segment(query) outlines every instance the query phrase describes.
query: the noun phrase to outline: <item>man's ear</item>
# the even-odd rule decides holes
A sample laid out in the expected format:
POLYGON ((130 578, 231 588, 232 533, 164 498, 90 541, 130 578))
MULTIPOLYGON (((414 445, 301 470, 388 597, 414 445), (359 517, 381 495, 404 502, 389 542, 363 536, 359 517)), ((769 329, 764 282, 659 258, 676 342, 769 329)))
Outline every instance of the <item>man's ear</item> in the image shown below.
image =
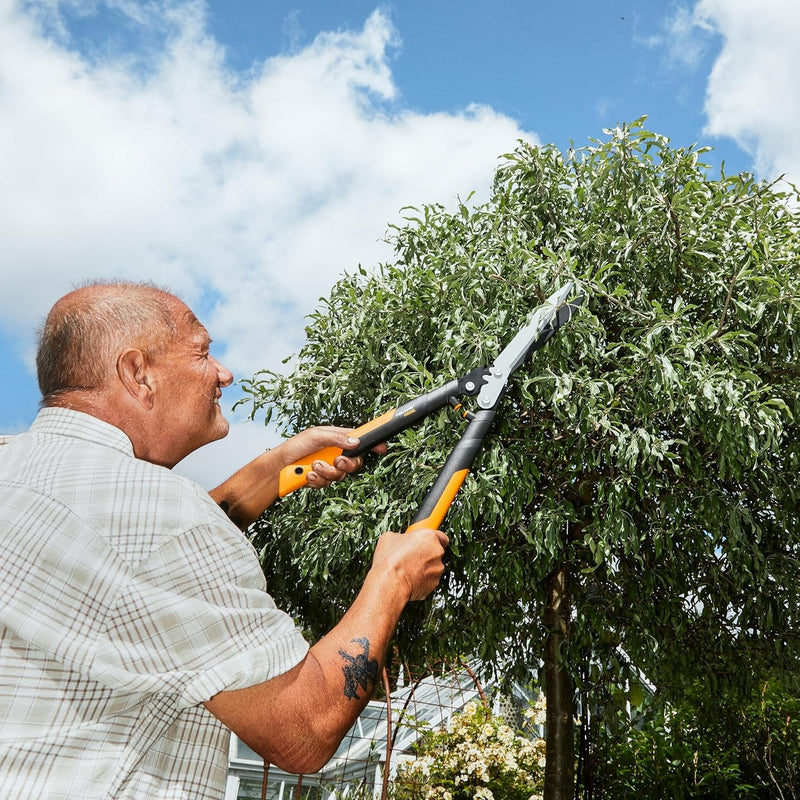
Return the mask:
POLYGON ((117 359, 117 376, 128 394, 146 410, 153 408, 155 396, 151 383, 146 356, 141 350, 130 348, 122 352, 117 359))

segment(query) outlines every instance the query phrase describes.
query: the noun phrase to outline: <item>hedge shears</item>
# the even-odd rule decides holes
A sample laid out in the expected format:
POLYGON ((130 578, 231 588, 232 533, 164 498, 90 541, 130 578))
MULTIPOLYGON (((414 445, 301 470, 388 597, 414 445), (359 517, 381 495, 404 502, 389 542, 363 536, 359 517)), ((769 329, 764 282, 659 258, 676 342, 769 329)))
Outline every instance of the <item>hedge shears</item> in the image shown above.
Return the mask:
POLYGON ((470 469, 495 417, 511 376, 534 352, 542 347, 571 317, 583 300, 583 294, 576 291, 571 281, 554 293, 532 313, 529 319, 491 365, 477 368, 466 374, 384 413, 354 430, 352 435, 359 438, 359 444, 354 449, 344 450, 334 447, 323 448, 284 468, 279 475, 279 495, 283 497, 305 485, 312 463, 319 460, 332 464, 339 455, 355 457, 414 425, 428 416, 448 405, 460 412, 469 422, 424 499, 408 531, 420 528, 438 529, 470 469), (460 397, 477 396, 478 411, 462 411, 460 397))

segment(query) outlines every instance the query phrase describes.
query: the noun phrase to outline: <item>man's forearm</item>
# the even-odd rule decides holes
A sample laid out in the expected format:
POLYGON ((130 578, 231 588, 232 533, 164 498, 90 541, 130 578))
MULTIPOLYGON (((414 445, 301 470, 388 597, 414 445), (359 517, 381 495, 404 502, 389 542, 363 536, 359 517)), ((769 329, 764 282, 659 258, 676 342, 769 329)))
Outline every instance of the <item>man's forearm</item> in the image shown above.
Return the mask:
MULTIPOLYGON (((313 454, 325 447, 335 447, 341 451, 358 442, 350 437, 348 429, 324 426, 308 429, 294 436, 254 459, 209 493, 237 526, 244 531, 278 498, 280 489, 279 478, 282 469, 294 463, 299 459, 313 454)), ((358 468, 362 459, 341 456, 332 464, 315 461, 314 469, 305 476, 309 486, 318 488, 326 486, 358 468)))
POLYGON ((278 498, 278 476, 284 465, 277 448, 261 454, 208 493, 241 531, 248 527, 278 498))
POLYGON ((386 533, 380 538, 375 551, 372 566, 354 603, 333 630, 313 646, 304 660, 291 670, 264 683, 245 689, 222 692, 207 702, 206 707, 263 757, 289 771, 313 771, 324 765, 372 696, 384 665, 385 654, 405 605, 411 600, 422 600, 438 585, 443 569, 442 557, 449 540, 440 531, 420 530, 406 534, 386 533))
POLYGON ((269 761, 290 772, 313 772, 322 767, 330 758, 373 694, 382 672, 388 646, 409 595, 397 578, 371 570, 356 600, 337 626, 312 647, 305 659, 292 670, 265 683, 246 689, 223 692, 208 701, 206 707, 253 749, 269 761))

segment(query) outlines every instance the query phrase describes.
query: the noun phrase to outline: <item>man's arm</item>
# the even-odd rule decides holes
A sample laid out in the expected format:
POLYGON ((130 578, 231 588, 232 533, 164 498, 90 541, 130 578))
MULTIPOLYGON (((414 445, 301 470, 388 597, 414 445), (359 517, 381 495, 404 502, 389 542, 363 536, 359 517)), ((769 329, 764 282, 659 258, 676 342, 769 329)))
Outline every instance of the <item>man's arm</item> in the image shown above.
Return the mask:
POLYGON ((422 600, 437 586, 443 571, 442 557, 449 540, 439 531, 419 530, 406 534, 386 533, 378 541, 370 571, 356 600, 336 627, 312 647, 304 660, 288 672, 262 684, 241 690, 223 691, 205 703, 206 707, 249 746, 268 761, 290 772, 315 772, 327 762, 372 695, 383 668, 386 651, 403 609, 409 600, 422 600))
MULTIPOLYGON (((253 523, 263 511, 277 499, 279 475, 282 469, 304 457, 325 447, 337 447, 343 450, 352 449, 359 440, 351 438, 351 430, 329 426, 321 426, 307 429, 254 459, 209 493, 236 525, 243 530, 253 523)), ((340 455, 333 466, 324 462, 314 463, 314 469, 307 476, 309 485, 317 488, 326 486, 359 468, 362 462, 361 458, 350 458, 340 455)))

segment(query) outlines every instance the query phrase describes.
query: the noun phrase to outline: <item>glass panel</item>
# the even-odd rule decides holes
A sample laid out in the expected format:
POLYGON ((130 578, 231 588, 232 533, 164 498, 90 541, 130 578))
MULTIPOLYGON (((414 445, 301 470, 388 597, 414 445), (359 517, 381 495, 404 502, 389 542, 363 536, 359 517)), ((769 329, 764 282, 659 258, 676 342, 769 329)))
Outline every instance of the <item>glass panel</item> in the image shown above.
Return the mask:
MULTIPOLYGON (((237 800, 260 800, 261 796, 262 782, 261 778, 257 778, 241 777, 237 796, 237 800)), ((266 797, 270 800, 278 800, 280 791, 280 783, 272 782, 272 785, 268 785, 266 797)))
MULTIPOLYGON (((241 776, 240 780, 239 789, 236 800, 261 800, 262 778, 241 776)), ((267 800, 279 800, 281 793, 281 784, 283 784, 283 800, 295 800, 297 788, 296 780, 291 782, 269 779, 266 796, 267 800)), ((323 791, 319 785, 304 785, 301 789, 300 796, 301 800, 323 800, 323 791)))

